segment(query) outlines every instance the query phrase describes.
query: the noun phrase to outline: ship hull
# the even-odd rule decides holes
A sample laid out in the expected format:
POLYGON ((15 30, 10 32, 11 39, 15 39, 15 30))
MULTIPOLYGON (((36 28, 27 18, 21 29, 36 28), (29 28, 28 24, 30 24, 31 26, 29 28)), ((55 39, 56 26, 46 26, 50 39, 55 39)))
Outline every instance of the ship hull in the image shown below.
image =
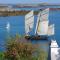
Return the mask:
POLYGON ((28 40, 48 40, 48 36, 41 36, 37 35, 39 36, 31 35, 33 36, 26 36, 24 37, 28 40))

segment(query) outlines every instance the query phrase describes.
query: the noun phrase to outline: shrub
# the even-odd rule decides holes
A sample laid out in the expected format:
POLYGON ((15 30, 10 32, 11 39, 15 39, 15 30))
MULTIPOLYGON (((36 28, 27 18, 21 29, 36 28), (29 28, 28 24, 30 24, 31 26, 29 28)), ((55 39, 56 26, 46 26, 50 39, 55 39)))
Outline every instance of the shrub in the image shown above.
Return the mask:
POLYGON ((4 53, 2 52, 0 52, 0 60, 4 60, 4 53))
POLYGON ((47 54, 42 48, 42 51, 40 47, 40 50, 38 47, 39 43, 38 45, 34 44, 33 44, 29 41, 27 41, 23 36, 22 38, 17 34, 14 38, 10 37, 12 38, 9 38, 7 43, 6 44, 6 50, 4 54, 6 60, 46 60, 47 56, 47 54))
MULTIPOLYGON (((28 42, 24 42, 20 41, 23 40, 23 38, 19 38, 19 36, 14 37, 16 38, 10 38, 6 45, 6 46, 5 59, 12 60, 32 60, 33 56, 32 58, 32 55, 36 50, 35 44, 34 46, 31 42, 26 43, 28 42), (21 39, 22 40, 20 40, 20 39, 21 39)), ((26 39, 24 39, 24 40, 25 40, 26 39)))

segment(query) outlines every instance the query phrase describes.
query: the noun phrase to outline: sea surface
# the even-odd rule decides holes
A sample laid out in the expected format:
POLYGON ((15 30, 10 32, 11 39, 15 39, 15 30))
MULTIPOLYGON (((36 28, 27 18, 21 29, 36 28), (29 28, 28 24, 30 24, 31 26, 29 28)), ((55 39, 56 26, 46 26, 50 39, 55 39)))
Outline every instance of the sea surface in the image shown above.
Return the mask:
MULTIPOLYGON (((25 34, 25 16, 23 15, 21 16, 12 16, 0 17, 0 51, 4 50, 4 45, 7 39, 7 36, 15 36, 17 33, 23 35, 25 34), (10 25, 10 29, 8 31, 6 28, 8 21, 10 25)), ((55 24, 55 35, 53 36, 48 37, 51 38, 49 40, 53 39, 54 40, 55 39, 60 47, 60 10, 50 10, 49 13, 49 24, 55 24)), ((37 19, 37 15, 35 15, 34 18, 34 28, 32 32, 30 34, 34 35, 36 24, 37 19)), ((34 39, 33 43, 39 43, 39 41, 35 41, 34 39)), ((48 41, 44 42, 46 41, 41 41, 46 43, 48 41)), ((31 10, 34 10, 32 7, 31 10)), ((44 43, 43 42, 43 44, 44 44, 44 43)))

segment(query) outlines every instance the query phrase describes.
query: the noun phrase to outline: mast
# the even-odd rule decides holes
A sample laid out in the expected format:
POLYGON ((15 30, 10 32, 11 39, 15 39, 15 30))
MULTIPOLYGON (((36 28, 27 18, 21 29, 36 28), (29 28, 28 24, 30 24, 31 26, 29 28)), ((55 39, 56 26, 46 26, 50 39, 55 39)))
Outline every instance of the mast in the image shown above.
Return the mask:
POLYGON ((42 12, 39 12, 37 17, 37 21, 36 25, 35 34, 37 34, 37 30, 40 28, 38 28, 40 25, 39 26, 40 22, 40 13, 42 12))

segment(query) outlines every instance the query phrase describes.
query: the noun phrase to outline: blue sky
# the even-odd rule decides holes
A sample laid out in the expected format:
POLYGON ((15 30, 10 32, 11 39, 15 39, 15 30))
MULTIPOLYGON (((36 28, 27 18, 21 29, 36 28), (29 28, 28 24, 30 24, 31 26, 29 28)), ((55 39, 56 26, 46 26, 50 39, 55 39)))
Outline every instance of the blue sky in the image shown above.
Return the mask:
POLYGON ((0 0, 0 3, 13 3, 11 4, 20 3, 40 3, 44 2, 51 3, 60 3, 60 0, 0 0))

